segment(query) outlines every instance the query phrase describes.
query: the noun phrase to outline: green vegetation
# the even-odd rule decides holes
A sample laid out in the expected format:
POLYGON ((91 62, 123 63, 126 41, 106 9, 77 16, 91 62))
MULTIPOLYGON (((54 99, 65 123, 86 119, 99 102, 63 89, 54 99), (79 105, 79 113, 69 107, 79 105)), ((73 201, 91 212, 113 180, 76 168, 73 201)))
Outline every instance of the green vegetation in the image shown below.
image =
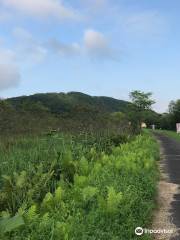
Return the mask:
POLYGON ((61 132, 68 132, 73 133, 78 132, 97 131, 111 128, 110 124, 111 120, 110 114, 116 112, 124 112, 127 110, 129 103, 128 102, 106 97, 92 97, 83 93, 73 92, 68 93, 57 93, 37 94, 30 96, 24 96, 0 101, 0 112, 1 116, 0 121, 0 134, 8 135, 12 136, 12 134, 16 135, 33 134, 39 134, 50 131, 51 129, 55 129, 61 132))
POLYGON ((131 98, 133 103, 139 111, 141 111, 150 110, 152 106, 155 102, 155 101, 151 99, 152 95, 152 93, 150 92, 147 93, 136 90, 130 93, 130 98, 131 98))
POLYGON ((180 121, 180 100, 176 100, 178 101, 171 101, 169 105, 169 108, 168 113, 166 113, 162 114, 161 119, 161 127, 162 129, 171 130, 176 130, 176 123, 179 123, 180 121))
POLYGON ((152 98, 152 93, 150 92, 146 93, 141 91, 135 90, 130 93, 130 99, 132 100, 131 111, 129 111, 129 115, 131 115, 131 120, 134 125, 135 123, 135 128, 141 128, 141 123, 144 121, 149 128, 152 124, 156 124, 158 127, 159 123, 160 115, 152 111, 152 105, 156 102, 150 98, 152 98))
MULTIPOLYGON (((57 93, 37 94, 30 96, 25 96, 3 100, 0 101, 0 135, 7 136, 18 135, 41 134, 45 132, 48 132, 53 129, 57 130, 64 133, 73 133, 101 131, 113 128, 117 130, 117 115, 115 118, 114 113, 121 116, 122 121, 119 121, 118 133, 120 134, 124 133, 124 129, 131 128, 128 124, 130 122, 134 124, 131 127, 136 133, 137 131, 137 123, 138 113, 132 103, 108 97, 93 97, 82 93, 74 92, 68 93, 57 93)), ((144 120, 149 126, 152 124, 157 122, 159 115, 153 111, 145 108, 144 120)))
MULTIPOLYGON (((141 121, 145 121, 149 126, 159 119, 159 115, 151 110, 152 101, 151 94, 136 91, 131 93, 132 97, 132 103, 106 97, 92 97, 85 94, 72 92, 67 94, 59 93, 38 94, 9 99, 0 101, 0 162, 1 166, 0 173, 0 239, 7 240, 93 240, 139 239, 134 232, 135 228, 139 226, 144 227, 150 226, 158 178, 158 172, 157 161, 159 157, 158 145, 151 134, 147 131, 142 132, 140 128, 141 121)), ((144 235, 142 239, 151 239, 149 235, 144 235)))
MULTIPOLYGON (((8 240, 57 240, 68 240, 100 239, 104 240, 115 239, 121 240, 128 239, 138 239, 134 233, 134 229, 138 226, 147 227, 151 222, 151 218, 156 190, 156 183, 158 179, 157 165, 156 161, 159 157, 158 145, 154 139, 147 134, 140 135, 135 137, 123 137, 118 143, 109 137, 89 135, 88 134, 75 136, 58 134, 55 133, 48 136, 32 137, 27 137, 16 139, 5 139, 0 146, 0 161, 1 166, 0 173, 0 185, 1 189, 0 198, 0 210, 1 214, 0 227, 1 239, 8 240)), ((147 235, 141 239, 148 239, 151 237, 147 235)), ((121 117, 114 115, 115 119, 121 117)))

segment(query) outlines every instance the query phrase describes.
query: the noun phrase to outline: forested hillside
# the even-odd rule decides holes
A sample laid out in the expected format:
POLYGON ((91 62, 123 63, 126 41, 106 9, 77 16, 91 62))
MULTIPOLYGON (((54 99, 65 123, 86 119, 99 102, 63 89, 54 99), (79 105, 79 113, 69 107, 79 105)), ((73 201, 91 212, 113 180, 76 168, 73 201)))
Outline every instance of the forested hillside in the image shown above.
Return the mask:
POLYGON ((37 94, 29 96, 25 96, 1 100, 0 105, 0 115, 1 113, 0 123, 1 133, 15 133, 13 134, 22 133, 34 133, 51 130, 52 129, 57 129, 65 131, 72 130, 77 131, 79 127, 81 130, 85 128, 90 127, 94 129, 104 126, 108 124, 109 114, 115 112, 126 112, 130 104, 128 102, 115 99, 107 97, 92 97, 88 95, 81 93, 74 92, 66 93, 57 93, 37 94))
MULTIPOLYGON (((55 129, 61 131, 81 131, 89 129, 97 130, 104 129, 108 129, 109 124, 113 122, 117 125, 117 120, 121 120, 121 126, 126 125, 136 117, 136 111, 134 111, 131 103, 126 101, 116 99, 108 97, 95 97, 79 92, 71 92, 67 93, 52 93, 36 94, 29 96, 24 96, 2 100, 0 102, 0 130, 1 134, 10 134, 39 133, 55 129), (122 113, 117 116, 113 116, 113 113, 122 113)), ((146 112, 144 120, 149 124, 154 123, 158 118, 158 114, 152 111, 146 112)))
POLYGON ((11 104, 16 110, 32 110, 37 108, 39 109, 48 111, 55 114, 62 114, 69 113, 82 110, 83 111, 89 110, 99 112, 116 112, 118 111, 125 112, 130 103, 122 100, 118 100, 113 98, 107 97, 94 97, 78 92, 70 92, 66 94, 64 93, 52 93, 40 94, 36 94, 29 96, 24 96, 15 98, 11 98, 6 101, 11 104))

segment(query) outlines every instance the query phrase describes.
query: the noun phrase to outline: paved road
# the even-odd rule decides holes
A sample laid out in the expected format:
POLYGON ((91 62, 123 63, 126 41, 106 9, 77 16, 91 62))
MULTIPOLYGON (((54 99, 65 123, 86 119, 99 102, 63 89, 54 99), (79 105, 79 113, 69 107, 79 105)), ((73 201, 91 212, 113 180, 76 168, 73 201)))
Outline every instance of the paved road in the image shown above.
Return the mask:
MULTIPOLYGON (((156 137, 161 141, 164 152, 165 170, 169 176, 170 180, 170 182, 180 185, 180 142, 173 139, 167 136, 162 135, 164 134, 155 133, 156 137)), ((174 196, 176 197, 172 203, 172 213, 171 211, 173 222, 177 227, 178 228, 180 228, 180 194, 178 194, 174 196)), ((170 240, 180 240, 180 231, 178 236, 170 240)))

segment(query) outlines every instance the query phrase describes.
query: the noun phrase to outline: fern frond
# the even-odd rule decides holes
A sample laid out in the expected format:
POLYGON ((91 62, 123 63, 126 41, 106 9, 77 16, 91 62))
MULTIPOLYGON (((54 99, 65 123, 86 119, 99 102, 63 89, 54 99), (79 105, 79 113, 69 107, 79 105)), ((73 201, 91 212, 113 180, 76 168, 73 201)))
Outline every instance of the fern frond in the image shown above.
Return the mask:
POLYGON ((109 213, 113 213, 113 214, 117 212, 118 208, 119 205, 121 201, 123 196, 121 192, 117 193, 116 192, 113 187, 109 187, 108 189, 107 204, 107 210, 109 213))

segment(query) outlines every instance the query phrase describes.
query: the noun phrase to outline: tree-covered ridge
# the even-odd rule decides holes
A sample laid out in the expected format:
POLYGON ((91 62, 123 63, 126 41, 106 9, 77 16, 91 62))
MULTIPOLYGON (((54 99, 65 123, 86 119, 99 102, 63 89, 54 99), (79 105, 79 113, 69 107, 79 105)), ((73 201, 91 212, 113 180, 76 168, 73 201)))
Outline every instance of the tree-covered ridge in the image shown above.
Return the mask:
MULTIPOLYGON (((80 132, 90 130, 101 130, 102 131, 110 129, 112 130, 114 124, 114 129, 122 132, 126 128, 128 128, 129 122, 136 123, 136 120, 138 112, 134 107, 132 103, 125 101, 116 99, 109 97, 96 97, 78 92, 70 92, 68 93, 41 93, 28 96, 24 96, 6 99, 0 101, 0 133, 5 135, 10 134, 40 133, 54 129, 58 129, 59 131, 72 132, 76 131, 80 132), (115 116, 113 114, 116 113, 122 113, 115 116)), ((143 119, 149 126, 154 123, 158 122, 159 115, 151 110, 146 110, 143 119)))
POLYGON ((68 93, 54 93, 36 94, 29 96, 24 96, 13 98, 8 99, 7 102, 11 104, 15 109, 20 110, 23 108, 27 108, 33 105, 33 107, 38 104, 40 108, 40 106, 45 108, 51 112, 52 113, 65 113, 70 112, 74 110, 82 109, 87 110, 85 109, 101 112, 114 112, 119 111, 124 112, 126 111, 129 104, 129 102, 121 100, 119 100, 109 97, 94 97, 83 93, 77 92, 70 92, 68 93))
POLYGON ((24 96, 6 99, 0 101, 0 130, 1 134, 14 134, 35 133, 39 133, 53 129, 58 129, 61 131, 66 131, 70 132, 75 131, 81 131, 85 129, 108 129, 109 120, 111 113, 119 111, 123 112, 127 111, 129 104, 128 102, 115 99, 108 97, 94 97, 78 92, 71 92, 69 93, 54 93, 36 94, 29 96, 24 96))

